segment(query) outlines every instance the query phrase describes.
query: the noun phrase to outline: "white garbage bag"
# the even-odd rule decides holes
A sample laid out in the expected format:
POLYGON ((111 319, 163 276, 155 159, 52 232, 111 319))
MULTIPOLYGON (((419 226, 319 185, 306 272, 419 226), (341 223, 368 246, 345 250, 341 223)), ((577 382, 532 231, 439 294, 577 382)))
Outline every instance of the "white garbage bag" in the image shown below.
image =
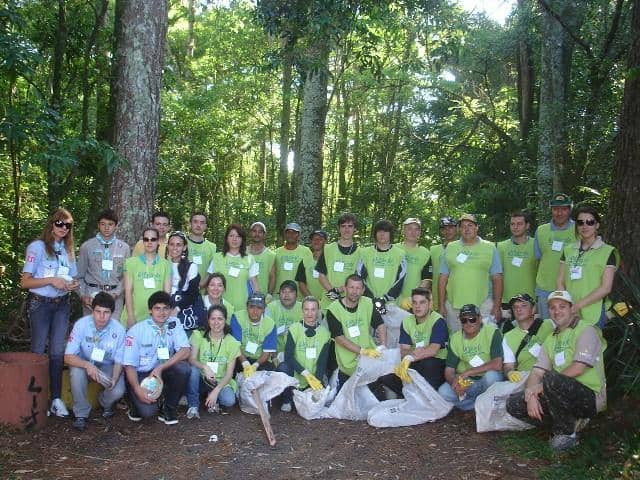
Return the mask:
POLYGON ((325 418, 330 418, 327 412, 326 404, 330 394, 331 386, 326 386, 323 390, 315 391, 308 387, 305 391, 294 390, 293 394, 293 398, 297 413, 306 420, 325 418))
POLYGON ((442 398, 434 388, 415 370, 409 368, 408 372, 413 381, 403 385, 403 391, 404 399, 392 400, 381 402, 369 411, 367 420, 370 425, 376 427, 390 427, 409 426, 432 422, 446 416, 454 406, 442 398))
POLYGON ((492 385, 483 393, 477 397, 475 402, 476 422, 476 426, 477 432, 500 431, 517 431, 533 428, 533 426, 514 417, 509 414, 506 409, 506 401, 511 394, 524 390, 525 381, 528 376, 528 372, 521 372, 522 378, 520 382, 514 383, 509 381, 497 382, 492 385))
POLYGON ((273 398, 281 394, 285 388, 298 385, 298 381, 293 377, 286 375, 285 373, 273 371, 259 371, 247 379, 240 373, 237 377, 239 402, 240 408, 243 412, 251 414, 259 414, 257 406, 252 395, 252 391, 257 389, 261 398, 265 404, 265 409, 268 411, 267 402, 273 398))
POLYGON ((399 347, 400 328, 404 319, 411 314, 401 308, 394 303, 390 303, 386 305, 388 311, 382 317, 387 330, 386 347, 391 349, 399 347))

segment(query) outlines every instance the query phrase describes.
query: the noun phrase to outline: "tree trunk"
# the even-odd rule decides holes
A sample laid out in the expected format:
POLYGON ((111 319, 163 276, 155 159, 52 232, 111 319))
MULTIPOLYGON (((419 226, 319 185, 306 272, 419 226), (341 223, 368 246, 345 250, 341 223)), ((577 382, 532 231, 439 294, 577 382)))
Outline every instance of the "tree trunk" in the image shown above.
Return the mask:
POLYGON ((301 238, 306 238, 316 228, 321 227, 322 210, 323 147, 327 106, 328 58, 328 38, 319 38, 310 45, 308 52, 311 67, 307 72, 304 87, 304 94, 301 127, 301 144, 300 148, 301 180, 298 192, 298 219, 302 228, 301 238))
POLYGON ((132 0, 117 0, 115 30, 116 40, 114 97, 115 101, 113 143, 115 150, 128 161, 129 165, 118 168, 114 175, 111 192, 111 203, 120 219, 119 234, 126 241, 133 244, 150 218, 153 207, 158 151, 158 138, 160 119, 160 96, 165 38, 167 29, 167 0, 147 0, 143 2, 132 0))
POLYGON ((526 145, 528 142, 529 134, 533 118, 533 106, 535 79, 534 64, 532 55, 529 26, 531 22, 531 17, 530 2, 527 0, 518 0, 518 67, 518 96, 519 110, 520 132, 521 139, 526 145))
POLYGON ((276 230, 280 236, 283 231, 286 224, 287 214, 287 207, 289 196, 288 169, 289 141, 290 136, 291 100, 292 70, 292 46, 288 43, 284 46, 283 57, 282 88, 282 106, 280 128, 280 152, 278 176, 278 187, 276 211, 276 230))
POLYGON ((607 220, 608 240, 619 249, 625 271, 636 285, 640 284, 640 243, 638 239, 640 235, 640 222, 631 221, 631 217, 640 207, 640 196, 637 189, 640 184, 640 116, 640 0, 633 0, 633 7, 631 33, 631 48, 629 49, 627 71, 622 109, 619 123, 620 129, 617 141, 617 148, 613 174, 609 213, 607 220))
POLYGON ((336 206, 336 212, 343 212, 347 207, 347 190, 346 173, 348 161, 349 137, 349 126, 350 108, 349 93, 345 88, 344 79, 341 84, 342 103, 342 114, 339 125, 338 132, 338 145, 337 149, 338 165, 338 190, 336 206))
POLYGON ((194 54, 195 46, 194 25, 195 27, 195 0, 188 0, 188 11, 187 15, 188 19, 188 24, 187 47, 187 57, 192 58, 194 54))

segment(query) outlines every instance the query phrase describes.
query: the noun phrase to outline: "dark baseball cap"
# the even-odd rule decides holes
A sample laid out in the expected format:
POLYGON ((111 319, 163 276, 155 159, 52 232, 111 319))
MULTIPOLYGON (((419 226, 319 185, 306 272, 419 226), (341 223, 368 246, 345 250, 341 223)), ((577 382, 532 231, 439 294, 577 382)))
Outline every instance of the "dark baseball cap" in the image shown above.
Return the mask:
POLYGON ((459 224, 458 223, 453 217, 449 216, 445 216, 440 219, 440 227, 451 226, 456 226, 459 224))
POLYGON ((467 304, 462 306, 460 310, 459 318, 468 317, 474 317, 474 318, 480 315, 480 311, 478 307, 476 305, 472 304, 467 304))
POLYGON ((510 299, 509 304, 512 305, 517 301, 521 301, 530 303, 532 306, 536 304, 535 300, 528 294, 526 293, 520 293, 515 295, 510 299))
POLYGON ((310 232, 309 238, 310 240, 312 239, 314 235, 318 235, 322 237, 326 240, 328 240, 328 234, 325 230, 319 229, 318 230, 314 230, 311 234, 310 232))
POLYGON ((263 308, 267 307, 266 306, 265 296, 263 294, 259 293, 254 293, 248 298, 247 303, 248 307, 250 305, 257 306, 263 308))

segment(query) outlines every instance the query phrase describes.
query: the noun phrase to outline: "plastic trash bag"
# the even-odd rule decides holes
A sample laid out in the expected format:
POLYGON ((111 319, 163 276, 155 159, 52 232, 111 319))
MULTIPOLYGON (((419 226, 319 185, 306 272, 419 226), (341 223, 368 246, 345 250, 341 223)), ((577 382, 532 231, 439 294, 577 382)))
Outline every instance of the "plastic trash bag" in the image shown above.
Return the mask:
POLYGON ((476 426, 477 432, 500 431, 517 431, 533 428, 533 426, 514 417, 509 414, 506 409, 506 401, 511 394, 524 390, 525 383, 528 376, 528 372, 521 372, 522 376, 521 382, 513 383, 508 381, 498 382, 492 385, 483 393, 477 397, 475 402, 476 422, 476 426))
POLYGON ((265 409, 269 410, 266 403, 283 392, 285 388, 298 385, 298 381, 282 372, 270 371, 259 371, 247 379, 240 373, 237 377, 239 402, 240 409, 244 412, 251 414, 259 414, 257 406, 252 395, 252 391, 257 389, 263 402, 265 403, 265 409))

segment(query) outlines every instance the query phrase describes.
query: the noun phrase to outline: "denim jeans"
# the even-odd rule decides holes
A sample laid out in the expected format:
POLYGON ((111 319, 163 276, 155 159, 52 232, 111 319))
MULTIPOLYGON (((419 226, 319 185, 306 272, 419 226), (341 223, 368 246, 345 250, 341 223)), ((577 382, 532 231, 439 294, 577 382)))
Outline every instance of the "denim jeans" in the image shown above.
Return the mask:
POLYGON ((61 398, 62 373, 64 361, 64 351, 69 324, 70 310, 70 300, 69 295, 63 298, 51 298, 51 302, 40 297, 36 298, 30 295, 27 306, 31 330, 31 351, 35 353, 44 354, 48 343, 50 385, 51 399, 61 398))
POLYGON ((442 384, 438 390, 438 392, 444 399, 452 404, 459 409, 464 411, 473 410, 475 405, 475 400, 479 395, 483 393, 493 384, 503 380, 503 376, 502 373, 494 370, 489 370, 480 379, 474 380, 472 385, 467 389, 464 399, 460 400, 458 396, 452 388, 450 384, 446 382, 442 384))
MULTIPOLYGON (((189 364, 185 361, 180 361, 161 373, 164 386, 162 395, 165 407, 171 410, 175 410, 181 397, 185 391, 189 380, 190 370, 189 364)), ((144 418, 150 417, 156 414, 159 406, 157 401, 151 404, 147 404, 140 401, 134 391, 129 387, 129 397, 134 404, 139 414, 144 418)), ((137 372, 138 382, 140 382, 149 375, 150 372, 137 372)))
MULTIPOLYGON (((213 389, 203 381, 201 377, 200 369, 192 365, 186 394, 189 407, 198 407, 200 402, 200 393, 208 393, 213 389)), ((219 392, 218 399, 219 405, 226 407, 231 407, 235 404, 236 400, 235 392, 231 386, 227 385, 219 392)))
MULTIPOLYGON (((71 388, 73 400, 73 412, 76 417, 88 418, 91 411, 91 405, 87 397, 87 393, 89 382, 92 381, 87 374, 86 369, 78 367, 69 367, 71 388)), ((124 395, 125 387, 124 374, 120 374, 115 386, 110 389, 106 389, 99 393, 98 398, 100 405, 106 409, 112 408, 115 403, 124 395)), ((102 365, 99 369, 111 378, 113 370, 113 364, 109 365, 102 365)))

